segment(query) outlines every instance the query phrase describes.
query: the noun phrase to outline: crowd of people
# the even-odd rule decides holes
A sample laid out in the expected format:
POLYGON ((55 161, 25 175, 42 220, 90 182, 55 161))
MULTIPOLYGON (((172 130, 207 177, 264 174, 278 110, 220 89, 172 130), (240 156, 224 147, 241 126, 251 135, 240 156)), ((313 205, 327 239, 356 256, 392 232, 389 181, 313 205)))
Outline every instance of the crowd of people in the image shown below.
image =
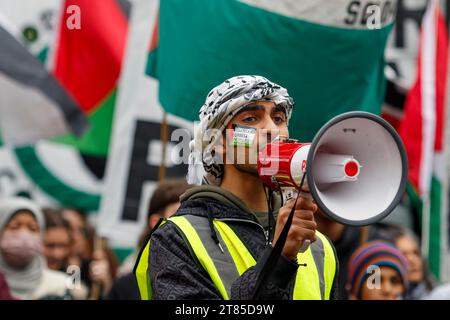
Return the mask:
POLYGON ((112 250, 106 246, 102 247, 96 245, 96 236, 94 228, 88 223, 87 217, 82 211, 66 208, 40 208, 30 199, 18 197, 0 199, 0 267, 1 297, 13 299, 97 299, 102 297, 111 287, 116 276, 119 263, 112 250))
MULTIPOLYGON (((72 208, 40 208, 30 199, 17 197, 0 199, 0 299, 93 299, 136 300, 140 299, 139 293, 133 269, 140 246, 144 245, 151 230, 157 225, 161 218, 167 218, 175 213, 179 205, 179 197, 191 187, 181 179, 161 183, 155 190, 149 205, 148 218, 137 247, 120 265, 112 249, 103 241, 98 240, 94 227, 90 224, 85 213, 72 208)), ((409 300, 424 299, 450 299, 448 284, 440 287, 427 268, 426 261, 420 256, 419 239, 410 229, 393 224, 381 223, 370 226, 365 244, 360 241, 364 229, 345 226, 331 220, 319 213, 317 217, 319 229, 331 239, 336 248, 339 261, 339 299, 405 299, 409 300)))
POLYGON ((438 299, 450 299, 450 292, 445 292, 445 285, 441 286, 429 270, 426 260, 422 256, 420 250, 420 240, 409 225, 403 221, 412 220, 413 210, 408 210, 403 201, 393 212, 390 217, 370 226, 357 228, 340 224, 319 213, 317 217, 318 229, 325 233, 333 242, 336 249, 340 267, 339 278, 340 299, 365 300, 379 299, 386 300, 402 299, 407 300, 438 299))
POLYGON ((94 227, 90 222, 86 213, 73 208, 41 208, 30 199, 23 197, 0 198, 0 300, 20 299, 33 300, 46 299, 74 299, 78 300, 89 299, 119 299, 136 300, 140 299, 133 270, 139 248, 145 241, 150 231, 162 217, 168 217, 177 211, 179 196, 188 189, 187 182, 174 180, 163 183, 155 190, 149 206, 148 223, 144 226, 137 249, 120 264, 117 256, 104 239, 99 238, 94 227))

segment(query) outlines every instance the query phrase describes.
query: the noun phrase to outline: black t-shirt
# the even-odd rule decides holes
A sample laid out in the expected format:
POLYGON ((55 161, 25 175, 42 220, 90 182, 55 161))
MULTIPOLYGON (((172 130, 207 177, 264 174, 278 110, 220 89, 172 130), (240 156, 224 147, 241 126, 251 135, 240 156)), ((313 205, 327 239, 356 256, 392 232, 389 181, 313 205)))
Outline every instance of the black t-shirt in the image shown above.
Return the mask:
POLYGON ((129 273, 115 280, 110 291, 105 298, 107 300, 140 300, 140 296, 138 287, 136 279, 134 273, 129 273))

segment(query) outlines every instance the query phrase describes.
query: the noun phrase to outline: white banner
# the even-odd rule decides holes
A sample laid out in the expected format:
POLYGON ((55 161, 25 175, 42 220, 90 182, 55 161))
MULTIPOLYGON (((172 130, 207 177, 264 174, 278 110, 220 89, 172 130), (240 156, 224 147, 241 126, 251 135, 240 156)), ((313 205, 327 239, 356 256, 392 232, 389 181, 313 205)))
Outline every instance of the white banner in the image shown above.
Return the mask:
MULTIPOLYGON (((157 99, 158 82, 145 74, 152 31, 156 20, 160 1, 150 0, 138 0, 133 2, 126 53, 119 86, 118 99, 114 116, 112 137, 106 171, 105 182, 98 223, 99 233, 109 239, 111 245, 116 248, 135 248, 138 238, 145 226, 149 200, 158 180, 162 149, 160 138, 160 125, 163 115, 163 111, 157 99)), ((169 132, 169 141, 166 151, 166 177, 186 177, 186 167, 174 164, 172 156, 175 144, 170 141, 172 132, 178 128, 187 128, 193 131, 193 123, 168 115, 169 132)))

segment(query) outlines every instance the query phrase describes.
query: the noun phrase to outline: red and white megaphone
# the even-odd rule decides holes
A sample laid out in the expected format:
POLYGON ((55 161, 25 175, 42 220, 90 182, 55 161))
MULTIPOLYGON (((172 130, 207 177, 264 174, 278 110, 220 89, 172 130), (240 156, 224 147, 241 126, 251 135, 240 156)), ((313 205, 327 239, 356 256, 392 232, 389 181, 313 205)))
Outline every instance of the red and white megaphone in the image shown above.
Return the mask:
POLYGON ((407 156, 402 142, 394 128, 379 116, 365 112, 348 112, 335 117, 323 126, 316 135, 312 143, 286 142, 279 141, 270 143, 258 155, 258 170, 260 178, 266 186, 273 190, 294 189, 299 187, 302 178, 305 173, 310 193, 321 211, 337 222, 355 226, 367 225, 383 219, 395 208, 404 193, 407 177, 407 156))

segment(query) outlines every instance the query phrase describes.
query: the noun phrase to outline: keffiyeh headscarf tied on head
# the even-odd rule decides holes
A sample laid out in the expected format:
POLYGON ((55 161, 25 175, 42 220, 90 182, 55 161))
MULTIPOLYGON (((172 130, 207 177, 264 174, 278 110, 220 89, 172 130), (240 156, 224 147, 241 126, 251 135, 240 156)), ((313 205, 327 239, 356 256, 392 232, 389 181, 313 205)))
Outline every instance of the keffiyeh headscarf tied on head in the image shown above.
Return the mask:
POLYGON ((210 184, 219 185, 223 174, 223 168, 222 159, 215 157, 213 148, 230 121, 241 109, 250 104, 257 101, 270 101, 279 106, 284 107, 287 119, 289 121, 294 103, 286 89, 276 84, 261 76, 249 76, 245 75, 231 78, 211 90, 206 99, 205 103, 201 108, 199 113, 200 123, 195 129, 194 138, 190 143, 189 169, 188 176, 188 183, 193 184, 200 184, 204 181, 210 184))

